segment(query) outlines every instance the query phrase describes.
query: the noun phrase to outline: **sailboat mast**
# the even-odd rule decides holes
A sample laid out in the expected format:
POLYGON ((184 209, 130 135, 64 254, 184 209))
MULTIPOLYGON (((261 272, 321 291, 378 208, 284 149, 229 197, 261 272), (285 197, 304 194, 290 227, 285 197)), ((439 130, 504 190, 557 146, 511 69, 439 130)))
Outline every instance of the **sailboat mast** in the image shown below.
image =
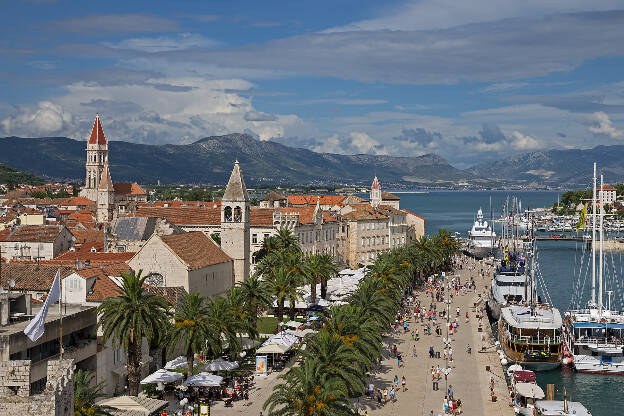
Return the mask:
POLYGON ((601 173, 600 182, 600 191, 599 195, 600 201, 600 241, 599 264, 599 287, 598 300, 599 310, 602 311, 603 303, 603 238, 604 234, 603 225, 604 212, 603 193, 603 176, 601 173))
POLYGON ((596 164, 594 161, 593 172, 593 182, 592 205, 592 275, 591 296, 592 306, 596 306, 596 221, 596 208, 597 210, 596 201, 596 164))

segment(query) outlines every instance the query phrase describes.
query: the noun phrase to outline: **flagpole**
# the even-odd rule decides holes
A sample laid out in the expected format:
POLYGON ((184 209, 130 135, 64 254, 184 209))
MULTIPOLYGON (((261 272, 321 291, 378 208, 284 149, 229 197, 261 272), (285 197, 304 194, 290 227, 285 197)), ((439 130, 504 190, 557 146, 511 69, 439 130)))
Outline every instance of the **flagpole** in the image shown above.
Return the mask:
MULTIPOLYGON (((59 281, 59 286, 60 290, 59 297, 59 314, 60 318, 59 331, 59 335, 60 351, 59 360, 63 360, 63 324, 62 303, 62 292, 63 294, 62 285, 62 281, 59 281)), ((59 270, 59 275, 60 273, 60 268, 59 270)))

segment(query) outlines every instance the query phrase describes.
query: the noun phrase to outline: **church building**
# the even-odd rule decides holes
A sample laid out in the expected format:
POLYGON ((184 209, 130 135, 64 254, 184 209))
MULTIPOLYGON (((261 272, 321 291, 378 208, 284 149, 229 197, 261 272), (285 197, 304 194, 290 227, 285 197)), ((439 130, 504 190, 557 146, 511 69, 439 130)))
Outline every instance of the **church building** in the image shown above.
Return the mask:
POLYGON ((91 134, 87 142, 87 157, 85 167, 86 173, 84 186, 79 195, 97 203, 96 219, 100 223, 109 223, 119 214, 124 215, 129 204, 143 202, 147 202, 147 194, 137 183, 113 183, 109 167, 108 145, 98 113, 94 122, 91 134))

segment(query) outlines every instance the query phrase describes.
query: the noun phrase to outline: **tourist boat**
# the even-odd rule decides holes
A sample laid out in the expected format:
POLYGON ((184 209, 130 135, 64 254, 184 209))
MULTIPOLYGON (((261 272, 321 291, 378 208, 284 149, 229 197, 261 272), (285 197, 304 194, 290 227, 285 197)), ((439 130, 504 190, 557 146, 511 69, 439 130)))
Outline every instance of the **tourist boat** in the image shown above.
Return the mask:
POLYGON ((600 374, 615 374, 624 375, 624 353, 622 341, 622 330, 624 330, 624 315, 620 312, 611 309, 611 299, 612 291, 607 291, 608 297, 607 308, 603 303, 603 285, 604 255, 603 248, 604 226, 604 211, 600 203, 599 226, 599 262, 596 266, 596 249, 597 203, 602 197, 596 195, 596 167, 594 163, 594 189, 592 199, 592 275, 591 299, 585 309, 566 311, 565 316, 565 326, 564 339, 566 348, 563 364, 573 365, 577 372, 600 374), (596 298, 596 276, 598 280, 598 295, 596 298))
POLYGON ((535 286, 535 237, 533 232, 530 248, 527 253, 530 257, 530 284, 531 294, 527 296, 525 304, 502 307, 498 322, 498 336, 504 353, 509 361, 521 365, 526 368, 537 371, 543 371, 557 368, 561 363, 563 351, 562 328, 562 319, 559 310, 547 304, 538 302, 535 286))
POLYGON ((582 403, 567 401, 567 394, 564 387, 564 400, 543 400, 545 396, 544 392, 536 382, 536 377, 534 372, 520 369, 513 372, 512 377, 512 389, 514 393, 512 405, 514 409, 515 414, 525 416, 532 416, 536 415, 547 416, 576 415, 574 416, 592 416, 582 403))
POLYGON ((488 222, 484 220, 482 209, 477 210, 477 217, 472 227, 468 232, 468 237, 466 253, 469 255, 479 259, 492 255, 495 247, 496 238, 496 234, 492 229, 488 222))
POLYGON ((493 319, 498 320, 500 316, 500 312, 502 308, 515 304, 525 304, 532 291, 530 288, 530 281, 525 271, 527 271, 524 258, 514 253, 508 253, 507 248, 502 251, 506 253, 501 261, 495 272, 491 281, 491 287, 487 302, 487 307, 489 312, 493 319))

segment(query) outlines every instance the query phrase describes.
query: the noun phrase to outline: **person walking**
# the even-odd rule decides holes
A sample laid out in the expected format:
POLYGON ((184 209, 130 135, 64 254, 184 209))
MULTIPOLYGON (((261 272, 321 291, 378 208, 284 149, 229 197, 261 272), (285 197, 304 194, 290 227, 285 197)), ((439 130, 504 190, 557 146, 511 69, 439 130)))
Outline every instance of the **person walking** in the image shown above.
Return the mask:
POLYGON ((405 392, 406 390, 406 380, 405 376, 402 376, 402 380, 401 383, 402 387, 402 391, 405 392))

